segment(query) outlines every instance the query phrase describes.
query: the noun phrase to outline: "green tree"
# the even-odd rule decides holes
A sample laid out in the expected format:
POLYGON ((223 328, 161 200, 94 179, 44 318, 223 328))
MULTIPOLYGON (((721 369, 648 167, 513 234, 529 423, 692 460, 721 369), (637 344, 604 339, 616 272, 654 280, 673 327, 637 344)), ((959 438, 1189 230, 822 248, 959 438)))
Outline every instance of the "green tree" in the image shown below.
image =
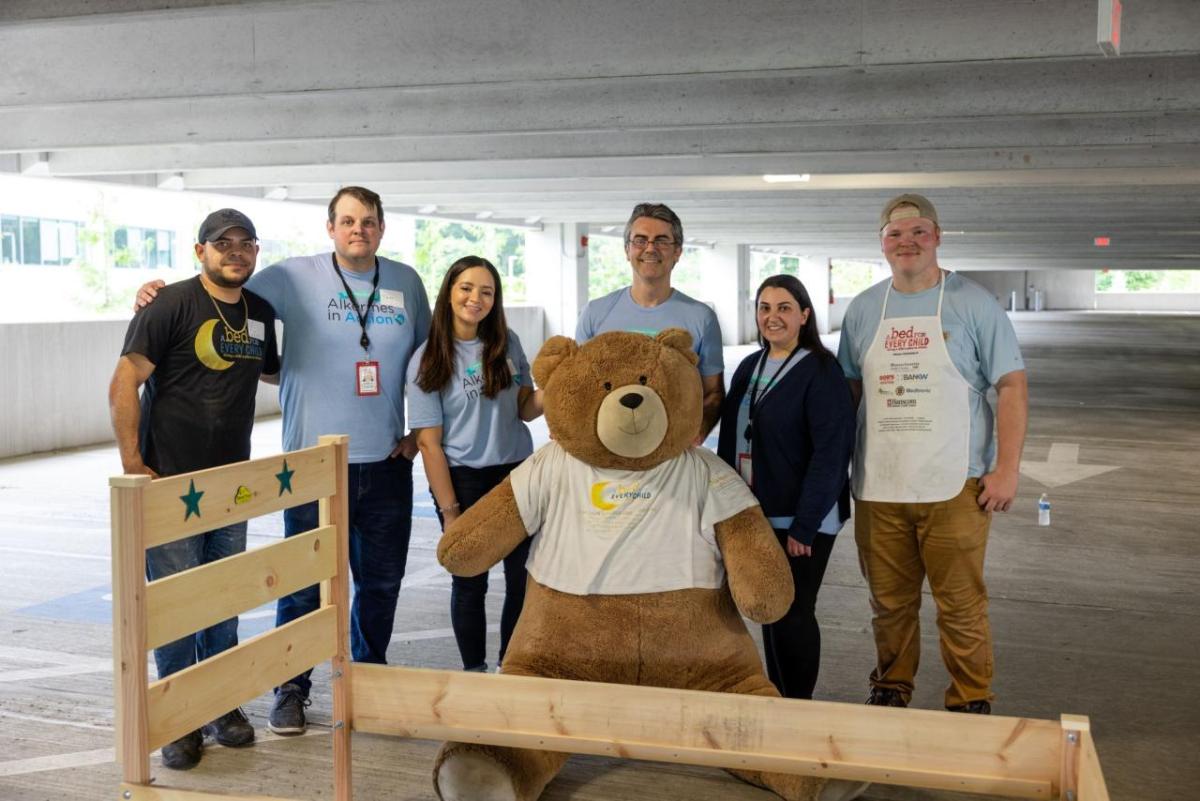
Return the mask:
POLYGON ((1097 271, 1095 275, 1095 290, 1098 292, 1111 292, 1114 282, 1112 273, 1108 271, 1097 271))
POLYGON ((525 300, 525 240, 523 232, 505 226, 468 224, 459 222, 421 219, 417 221, 413 264, 432 300, 436 296, 446 271, 459 258, 470 255, 482 256, 492 262, 501 274, 506 302, 519 302, 525 300))
POLYGON ((1158 284, 1163 280, 1163 271, 1133 271, 1126 271, 1126 285, 1127 291, 1133 292, 1144 291, 1152 291, 1158 288, 1158 284))

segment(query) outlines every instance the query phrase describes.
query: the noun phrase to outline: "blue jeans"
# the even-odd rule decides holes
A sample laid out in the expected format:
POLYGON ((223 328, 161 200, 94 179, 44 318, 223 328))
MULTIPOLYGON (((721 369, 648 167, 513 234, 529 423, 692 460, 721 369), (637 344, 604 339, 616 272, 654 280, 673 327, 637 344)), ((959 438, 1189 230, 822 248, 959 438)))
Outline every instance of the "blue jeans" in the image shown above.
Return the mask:
MULTIPOLYGON (((384 664, 392 632, 400 585, 405 571, 411 528, 413 486, 412 463, 403 456, 372 463, 350 464, 348 481, 349 557, 354 590, 350 616, 351 654, 354 661, 384 664)), ((317 609, 320 604, 319 585, 313 585, 277 600, 276 626, 280 626, 317 609)), ((318 504, 314 502, 284 510, 285 537, 294 536, 318 527, 318 504)), ((290 680, 307 696, 311 687, 311 669, 290 680)))
MULTIPOLYGON (((152 581, 245 551, 247 523, 242 522, 151 548, 146 551, 146 578, 152 581)), ((159 678, 170 675, 237 645, 238 618, 234 616, 195 633, 187 635, 153 650, 159 678)))

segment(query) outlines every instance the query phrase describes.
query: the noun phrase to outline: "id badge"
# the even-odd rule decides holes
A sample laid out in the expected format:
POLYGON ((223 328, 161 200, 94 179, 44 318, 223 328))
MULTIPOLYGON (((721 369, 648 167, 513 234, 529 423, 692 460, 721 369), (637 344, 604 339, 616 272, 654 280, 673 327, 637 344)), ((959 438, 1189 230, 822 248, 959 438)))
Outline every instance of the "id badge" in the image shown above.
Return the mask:
POLYGON ((752 481, 753 475, 751 454, 747 453, 739 453, 737 458, 738 472, 747 485, 753 487, 752 481))
POLYGON ((380 395, 379 372, 379 363, 375 361, 363 361, 356 364, 357 387, 357 395, 362 396, 380 395))

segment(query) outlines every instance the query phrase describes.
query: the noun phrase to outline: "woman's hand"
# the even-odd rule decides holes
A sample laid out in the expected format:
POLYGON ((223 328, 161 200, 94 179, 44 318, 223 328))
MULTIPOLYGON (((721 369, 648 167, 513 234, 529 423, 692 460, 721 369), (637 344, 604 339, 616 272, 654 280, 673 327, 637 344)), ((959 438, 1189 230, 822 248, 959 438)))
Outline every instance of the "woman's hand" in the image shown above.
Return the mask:
POLYGON ((792 557, 811 556, 812 552, 812 547, 804 544, 790 536, 787 538, 786 549, 788 556, 792 557))

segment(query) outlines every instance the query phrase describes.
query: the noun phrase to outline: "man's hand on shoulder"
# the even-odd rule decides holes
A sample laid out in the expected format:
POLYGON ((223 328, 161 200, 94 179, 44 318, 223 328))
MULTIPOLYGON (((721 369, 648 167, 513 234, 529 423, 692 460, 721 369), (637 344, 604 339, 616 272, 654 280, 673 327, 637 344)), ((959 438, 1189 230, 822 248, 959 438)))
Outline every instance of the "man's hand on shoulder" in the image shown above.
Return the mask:
POLYGON ((982 490, 977 499, 979 506, 985 511, 1007 512, 1016 496, 1019 477, 1018 471, 997 469, 980 477, 980 483, 982 490))
POLYGON ((155 279, 140 286, 135 297, 134 308, 135 312, 148 305, 156 298, 158 290, 166 286, 166 282, 160 279, 155 279))

